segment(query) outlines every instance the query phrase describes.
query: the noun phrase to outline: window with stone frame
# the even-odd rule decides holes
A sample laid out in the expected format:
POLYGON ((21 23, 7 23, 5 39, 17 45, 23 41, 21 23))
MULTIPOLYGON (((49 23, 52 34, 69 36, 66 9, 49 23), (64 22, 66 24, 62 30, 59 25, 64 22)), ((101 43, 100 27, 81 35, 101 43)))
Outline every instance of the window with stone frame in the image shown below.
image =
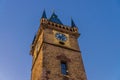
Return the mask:
POLYGON ((64 75, 68 75, 67 62, 63 61, 61 61, 61 73, 64 75))

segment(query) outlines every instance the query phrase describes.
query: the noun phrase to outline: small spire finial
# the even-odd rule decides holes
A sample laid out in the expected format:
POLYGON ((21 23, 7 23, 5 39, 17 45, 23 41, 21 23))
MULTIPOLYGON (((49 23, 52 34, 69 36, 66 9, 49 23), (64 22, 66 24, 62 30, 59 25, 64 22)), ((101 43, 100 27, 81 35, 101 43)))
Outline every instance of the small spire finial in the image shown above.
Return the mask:
POLYGON ((47 20, 45 9, 44 10, 41 18, 46 18, 47 20))
POLYGON ((53 9, 52 12, 55 13, 55 9, 53 9))
POLYGON ((71 16, 71 27, 76 27, 76 26, 71 16))

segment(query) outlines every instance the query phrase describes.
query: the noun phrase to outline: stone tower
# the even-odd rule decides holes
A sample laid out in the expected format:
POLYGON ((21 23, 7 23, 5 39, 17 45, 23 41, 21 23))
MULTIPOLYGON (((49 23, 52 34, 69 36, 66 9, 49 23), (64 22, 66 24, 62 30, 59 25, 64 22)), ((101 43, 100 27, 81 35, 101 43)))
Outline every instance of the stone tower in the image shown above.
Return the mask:
POLYGON ((31 76, 31 80, 87 80, 82 59, 81 54, 79 47, 78 42, 77 40, 80 34, 79 35, 78 29, 74 23, 73 19, 72 21, 71 19, 71 26, 67 26, 62 24, 62 23, 55 13, 53 11, 53 13, 49 19, 47 19, 45 11, 44 11, 40 21, 40 26, 37 33, 34 38, 31 48, 30 54, 31 54, 33 59, 32 62, 31 76))

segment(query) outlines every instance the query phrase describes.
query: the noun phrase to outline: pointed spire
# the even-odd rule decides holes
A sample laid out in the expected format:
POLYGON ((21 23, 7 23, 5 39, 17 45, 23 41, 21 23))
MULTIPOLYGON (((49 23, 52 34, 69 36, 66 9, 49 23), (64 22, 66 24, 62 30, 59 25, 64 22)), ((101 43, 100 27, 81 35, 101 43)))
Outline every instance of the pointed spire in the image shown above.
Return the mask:
POLYGON ((77 27, 74 22, 72 18, 71 19, 71 27, 77 27))
POLYGON ((45 9, 44 10, 41 18, 46 18, 47 20, 45 9))
POLYGON ((62 23, 53 10, 53 13, 50 18, 49 21, 54 22, 59 24, 63 24, 62 23))

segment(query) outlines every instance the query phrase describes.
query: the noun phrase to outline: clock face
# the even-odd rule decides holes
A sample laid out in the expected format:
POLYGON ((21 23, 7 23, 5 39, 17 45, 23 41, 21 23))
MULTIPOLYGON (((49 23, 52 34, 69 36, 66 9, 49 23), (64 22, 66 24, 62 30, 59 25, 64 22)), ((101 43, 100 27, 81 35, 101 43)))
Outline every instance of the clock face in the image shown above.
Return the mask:
POLYGON ((56 39, 60 40, 60 41, 64 42, 68 39, 67 38, 64 34, 58 33, 55 34, 56 39))

